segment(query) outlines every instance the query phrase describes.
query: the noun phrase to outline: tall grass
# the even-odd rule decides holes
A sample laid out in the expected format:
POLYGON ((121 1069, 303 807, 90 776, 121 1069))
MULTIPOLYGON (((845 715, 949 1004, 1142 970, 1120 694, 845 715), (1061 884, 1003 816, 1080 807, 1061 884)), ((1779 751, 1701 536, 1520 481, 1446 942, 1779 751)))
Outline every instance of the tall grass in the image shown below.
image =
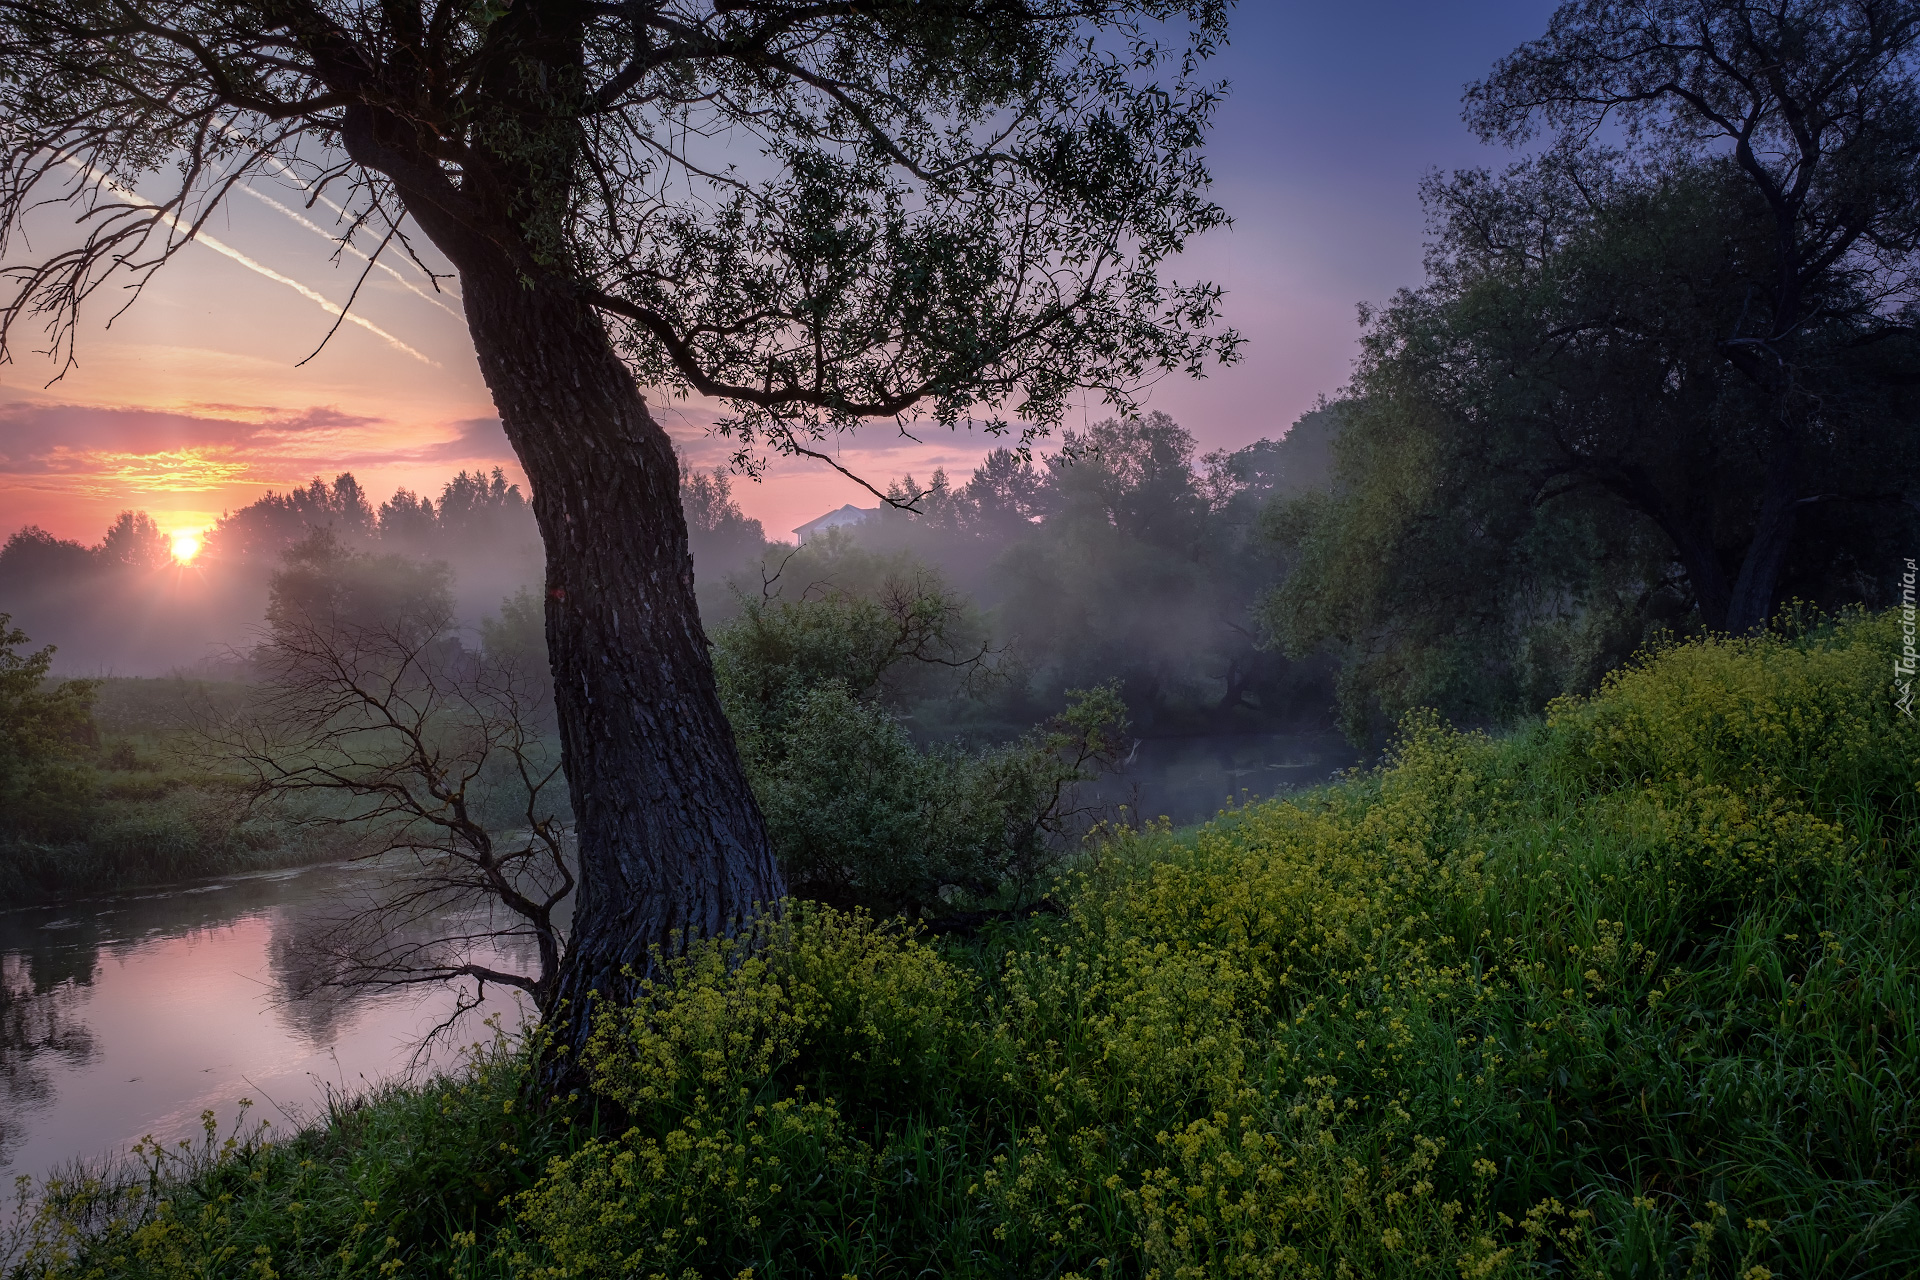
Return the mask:
MULTIPOLYGON (((218 1159, 187 1182, 154 1183, 169 1208, 39 1256, 38 1275, 388 1274, 482 1269, 524 1277, 1071 1276, 1903 1276, 1920 1272, 1915 1160, 1920 1159, 1920 904, 1915 897, 1920 734, 1890 700, 1891 620, 1858 618, 1794 636, 1701 642, 1653 654, 1527 729, 1496 741, 1415 718, 1386 766, 1313 795, 1234 811, 1192 835, 1119 834, 1057 888, 1063 911, 962 943, 933 943, 901 925, 804 905, 670 965, 636 1005, 602 1010, 585 1063, 590 1095, 540 1107, 541 1142, 500 1136, 463 1117, 430 1138, 450 1189, 399 1191, 430 1218, 451 1194, 467 1210, 366 1253, 349 1214, 321 1234, 255 1208, 286 1201, 298 1163, 265 1147, 218 1159), (502 1165, 491 1142, 523 1148, 502 1165)), ((400 1118, 473 1083, 374 1101, 368 1111, 400 1118)), ((396 1142, 367 1157, 417 1169, 421 1149, 396 1142)), ((516 1098, 492 1097, 502 1125, 529 1124, 516 1098)), ((320 1178, 343 1204, 347 1173, 320 1178)))
POLYGON ((35 799, 36 813, 18 815, 0 831, 0 904, 11 905, 72 892, 98 892, 321 861, 343 855, 342 841, 323 839, 247 808, 242 781, 209 765, 186 726, 192 715, 231 708, 247 695, 246 685, 177 679, 105 678, 94 682, 90 744, 82 759, 68 770, 67 787, 35 799))

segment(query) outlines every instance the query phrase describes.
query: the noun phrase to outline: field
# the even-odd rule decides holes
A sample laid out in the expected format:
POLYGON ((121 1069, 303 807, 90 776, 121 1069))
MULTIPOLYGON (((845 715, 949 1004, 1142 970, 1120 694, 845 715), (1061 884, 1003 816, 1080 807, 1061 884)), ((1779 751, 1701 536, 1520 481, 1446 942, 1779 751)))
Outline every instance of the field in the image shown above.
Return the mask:
POLYGON ((324 1124, 280 1144, 247 1133, 58 1188, 15 1228, 21 1277, 461 1275, 706 1277, 971 1276, 1083 1277, 1653 1275, 1740 1277, 1905 1276, 1919 1271, 1920 915, 1914 864, 1920 838, 1920 729, 1894 706, 1887 683, 1897 627, 1892 617, 1850 619, 1786 637, 1698 642, 1653 653, 1504 738, 1465 734, 1414 716, 1385 766, 1304 797, 1239 809, 1194 832, 1119 833, 1093 846, 1052 893, 1053 911, 963 940, 932 940, 903 925, 796 903, 743 938, 670 962, 641 1004, 604 1010, 576 1093, 540 1096, 527 1047, 493 1046, 465 1076, 340 1104, 324 1124))

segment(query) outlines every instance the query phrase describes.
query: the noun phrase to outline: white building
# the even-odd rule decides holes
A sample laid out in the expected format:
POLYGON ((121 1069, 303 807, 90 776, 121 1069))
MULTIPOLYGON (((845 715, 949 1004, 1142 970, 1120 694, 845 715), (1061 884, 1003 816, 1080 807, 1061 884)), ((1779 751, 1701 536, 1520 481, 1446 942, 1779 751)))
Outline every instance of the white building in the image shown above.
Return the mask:
POLYGON ((861 523, 877 510, 860 508, 848 503, 838 509, 816 518, 793 529, 799 543, 804 544, 809 538, 832 528, 853 526, 861 523))

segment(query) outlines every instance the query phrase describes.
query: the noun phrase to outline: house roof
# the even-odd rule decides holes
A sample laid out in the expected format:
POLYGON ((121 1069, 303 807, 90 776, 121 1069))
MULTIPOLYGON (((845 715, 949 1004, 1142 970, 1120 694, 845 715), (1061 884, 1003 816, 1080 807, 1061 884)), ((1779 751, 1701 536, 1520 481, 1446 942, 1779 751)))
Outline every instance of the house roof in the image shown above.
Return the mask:
POLYGON ((794 528, 793 531, 801 542, 811 535, 831 528, 859 524, 877 509, 867 509, 848 504, 794 528))

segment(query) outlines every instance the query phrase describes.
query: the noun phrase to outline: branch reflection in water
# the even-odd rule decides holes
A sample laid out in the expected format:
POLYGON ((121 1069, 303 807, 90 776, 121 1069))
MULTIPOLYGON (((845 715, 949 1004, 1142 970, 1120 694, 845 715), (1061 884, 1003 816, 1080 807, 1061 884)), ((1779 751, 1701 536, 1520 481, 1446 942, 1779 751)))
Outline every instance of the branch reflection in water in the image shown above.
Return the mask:
MULTIPOLYGON (((0 1175, 42 1177, 81 1161, 95 1164, 121 1154, 146 1134, 168 1141, 198 1133, 201 1111, 212 1108, 223 1126, 231 1123, 244 1096, 257 1102, 253 1115, 288 1129, 317 1111, 329 1089, 354 1093, 381 1079, 446 1067, 483 1029, 479 1020, 497 1013, 510 1032, 528 1015, 524 1001, 506 989, 438 986, 353 990, 331 985, 328 938, 343 910, 383 884, 387 871, 361 864, 312 868, 0 911, 0 1175), (445 1036, 422 1042, 464 1004, 474 1006, 445 1036)), ((419 923, 423 930, 472 935, 482 921, 456 917, 419 923)), ((509 939, 493 957, 503 966, 524 968, 531 960, 509 939)))

